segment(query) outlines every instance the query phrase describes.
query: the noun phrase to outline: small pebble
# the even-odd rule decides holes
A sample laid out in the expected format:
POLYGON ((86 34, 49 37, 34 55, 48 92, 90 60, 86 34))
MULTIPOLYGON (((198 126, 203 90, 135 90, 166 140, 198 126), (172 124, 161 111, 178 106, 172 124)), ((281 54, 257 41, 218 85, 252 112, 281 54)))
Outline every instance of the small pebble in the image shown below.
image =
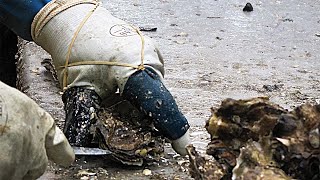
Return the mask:
POLYGON ((144 175, 147 176, 151 175, 152 174, 151 170, 147 169, 144 169, 143 172, 144 175))
POLYGON ((253 7, 251 3, 247 3, 243 9, 243 11, 248 12, 249 12, 253 11, 253 7))

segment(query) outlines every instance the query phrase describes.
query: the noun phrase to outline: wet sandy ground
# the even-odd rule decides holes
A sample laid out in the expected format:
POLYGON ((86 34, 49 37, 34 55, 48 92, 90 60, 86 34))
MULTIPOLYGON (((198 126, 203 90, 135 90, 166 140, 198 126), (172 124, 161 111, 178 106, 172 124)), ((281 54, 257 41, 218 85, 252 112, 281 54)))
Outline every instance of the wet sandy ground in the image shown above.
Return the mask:
POLYGON ((158 27, 157 33, 146 33, 156 40, 165 59, 166 67, 166 83, 178 101, 180 106, 193 125, 200 125, 199 121, 210 114, 208 108, 219 103, 223 99, 228 97, 243 98, 261 95, 268 95, 275 102, 289 108, 303 102, 319 102, 320 97, 319 72, 320 68, 319 57, 320 33, 319 2, 304 0, 279 1, 273 0, 267 2, 251 1, 254 11, 245 14, 242 10, 247 1, 214 1, 210 0, 194 1, 169 1, 138 1, 134 3, 130 1, 110 1, 105 5, 117 16, 123 18, 137 26, 158 27), (279 87, 277 88, 263 88, 264 85, 279 87))
MULTIPOLYGON (((287 0, 251 1, 254 11, 245 13, 241 10, 248 1, 236 0, 229 1, 215 0, 200 0, 196 1, 186 0, 158 0, 154 1, 142 0, 105 0, 104 5, 116 16, 140 27, 157 27, 157 32, 143 32, 157 42, 164 58, 166 67, 165 83, 176 99, 180 108, 189 120, 192 127, 192 138, 199 151, 203 151, 209 138, 203 127, 210 114, 210 107, 216 107, 224 98, 246 98, 258 96, 269 96, 272 101, 290 109, 303 103, 320 103, 320 49, 320 2, 311 0, 287 0)), ((160 179, 187 179, 188 173, 183 168, 186 159, 176 157, 168 147, 168 157, 164 162, 169 164, 152 165, 148 167, 155 174, 160 176, 144 176, 142 172, 144 168, 116 168, 112 165, 101 165, 101 161, 95 164, 100 167, 95 168, 85 163, 80 165, 82 169, 91 168, 102 179, 106 178, 121 179, 149 179, 158 177, 160 179), (103 172, 109 174, 108 176, 103 176, 103 172)), ((58 179, 79 178, 83 176, 72 176, 79 170, 79 166, 68 170, 58 169, 48 171, 42 179, 58 179)))

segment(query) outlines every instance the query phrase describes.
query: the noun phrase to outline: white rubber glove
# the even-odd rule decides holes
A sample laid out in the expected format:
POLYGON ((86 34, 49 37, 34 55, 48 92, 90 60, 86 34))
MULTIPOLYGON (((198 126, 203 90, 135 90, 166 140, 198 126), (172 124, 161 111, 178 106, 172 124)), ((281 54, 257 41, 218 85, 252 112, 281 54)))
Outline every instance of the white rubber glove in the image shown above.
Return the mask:
POLYGON ((184 135, 179 138, 175 140, 173 140, 171 144, 173 149, 178 153, 183 156, 186 155, 187 155, 186 146, 190 144, 191 142, 190 143, 190 138, 189 129, 184 135))
POLYGON ((27 96, 19 91, 0 82, 0 179, 10 180, 23 179, 35 179, 41 176, 45 171, 48 164, 48 159, 53 161, 61 165, 66 166, 70 165, 74 160, 74 155, 73 150, 67 141, 60 129, 56 126, 52 117, 27 96))
MULTIPOLYGON (((69 63, 89 61, 107 61, 131 64, 137 66, 141 64, 141 38, 133 27, 125 22, 113 16, 100 4, 84 24, 76 38, 72 48, 69 63)), ((60 84, 63 85, 63 80, 65 69, 60 67, 65 65, 69 45, 73 38, 77 29, 86 16, 95 6, 97 0, 53 0, 46 5, 36 16, 32 24, 32 35, 35 42, 46 50, 52 56, 54 64, 56 68, 60 84)), ((102 65, 80 65, 67 68, 68 72, 67 87, 85 86, 94 89, 102 99, 116 92, 118 87, 121 93, 129 76, 136 72, 136 69, 129 67, 102 65)), ((144 50, 144 65, 151 67, 162 77, 164 72, 163 65, 163 60, 157 48, 154 43, 150 38, 143 36, 145 41, 144 50)))

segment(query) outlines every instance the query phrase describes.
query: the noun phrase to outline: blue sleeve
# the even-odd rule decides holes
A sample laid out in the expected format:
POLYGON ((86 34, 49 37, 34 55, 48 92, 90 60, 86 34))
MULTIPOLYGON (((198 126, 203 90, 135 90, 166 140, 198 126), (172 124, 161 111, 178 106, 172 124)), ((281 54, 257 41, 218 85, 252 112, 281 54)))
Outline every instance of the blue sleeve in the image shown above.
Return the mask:
POLYGON ((35 15, 39 12, 41 8, 45 6, 47 3, 51 1, 52 0, 0 0, 0 22, 7 26, 9 28, 19 36, 27 40, 32 40, 31 35, 31 24, 35 15))

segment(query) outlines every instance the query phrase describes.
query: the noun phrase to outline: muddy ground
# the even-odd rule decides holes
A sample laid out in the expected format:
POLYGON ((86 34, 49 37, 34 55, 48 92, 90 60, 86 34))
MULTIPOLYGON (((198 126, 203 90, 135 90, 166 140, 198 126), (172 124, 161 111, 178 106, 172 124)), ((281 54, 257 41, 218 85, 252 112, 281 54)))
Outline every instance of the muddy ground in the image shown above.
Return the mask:
MULTIPOLYGON (((247 1, 239 0, 224 1, 220 0, 200 0, 196 1, 158 0, 154 1, 142 0, 108 0, 103 3, 114 15, 137 26, 149 28, 157 27, 157 32, 143 32, 154 39, 158 44, 164 58, 166 68, 165 83, 176 99, 179 106, 190 122, 193 142, 197 149, 203 152, 209 137, 205 131, 204 124, 210 114, 210 107, 219 105, 222 100, 229 97, 238 99, 259 96, 269 96, 272 101, 286 108, 290 109, 303 103, 308 102, 313 104, 320 103, 320 11, 320 2, 309 0, 289 0, 250 1, 253 6, 253 12, 243 12, 242 10, 247 1)), ((168 145, 166 156, 161 162, 141 167, 125 167, 110 161, 99 158, 89 158, 79 157, 76 163, 68 169, 61 168, 51 165, 41 179, 78 179, 88 177, 102 179, 191 179, 186 169, 187 163, 187 158, 177 156, 168 145), (151 169, 152 176, 143 175, 143 169, 151 169), (86 173, 86 168, 94 174, 86 173)), ((48 99, 49 96, 60 97, 59 89, 42 87, 47 83, 55 84, 41 64, 41 60, 49 57, 34 45, 28 42, 21 51, 22 60, 31 61, 29 87, 25 87, 26 92, 53 115, 58 122, 64 117, 60 98, 48 99)))

